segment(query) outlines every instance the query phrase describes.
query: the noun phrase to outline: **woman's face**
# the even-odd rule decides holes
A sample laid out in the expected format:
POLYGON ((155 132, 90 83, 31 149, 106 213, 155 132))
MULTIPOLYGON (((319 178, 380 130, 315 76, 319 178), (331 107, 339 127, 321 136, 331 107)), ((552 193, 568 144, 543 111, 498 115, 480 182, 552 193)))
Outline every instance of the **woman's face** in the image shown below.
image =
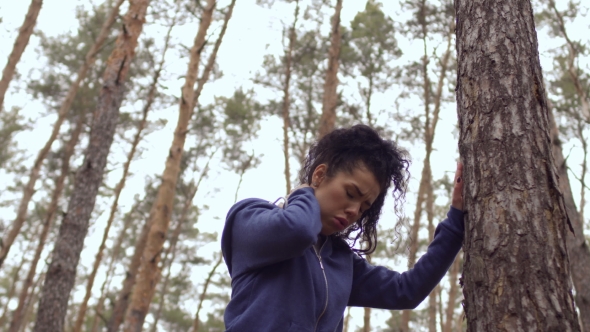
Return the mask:
POLYGON ((380 193, 379 185, 374 175, 362 164, 351 172, 341 171, 329 178, 326 175, 327 165, 321 164, 315 169, 312 179, 312 186, 315 190, 315 195, 319 203, 320 207, 322 227, 321 234, 327 236, 342 231, 357 221, 366 210, 369 209, 380 193))

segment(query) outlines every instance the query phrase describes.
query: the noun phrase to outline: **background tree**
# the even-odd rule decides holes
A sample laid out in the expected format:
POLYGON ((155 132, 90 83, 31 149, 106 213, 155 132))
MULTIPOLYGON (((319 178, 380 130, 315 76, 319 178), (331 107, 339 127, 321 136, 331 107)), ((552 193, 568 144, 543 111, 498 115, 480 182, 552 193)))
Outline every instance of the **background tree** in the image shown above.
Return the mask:
POLYGON ((14 44, 12 51, 4 68, 2 73, 2 77, 0 80, 0 112, 3 110, 5 95, 8 89, 9 84, 13 77, 15 72, 16 66, 20 60, 22 55, 28 44, 30 37, 32 34, 37 21, 38 16, 44 0, 32 0, 25 18, 14 44))
POLYGON ((103 77, 104 81, 94 116, 89 142, 89 148, 86 153, 84 163, 77 173, 74 191, 71 196, 68 211, 60 227, 60 231, 44 283, 35 326, 35 331, 62 330, 66 313, 69 294, 73 285, 76 272, 76 268, 88 228, 88 224, 102 177, 107 155, 112 142, 119 109, 124 93, 124 84, 129 67, 134 55, 138 38, 141 31, 149 1, 138 1, 130 4, 129 10, 125 18, 124 27, 118 39, 114 50, 110 57, 103 77))

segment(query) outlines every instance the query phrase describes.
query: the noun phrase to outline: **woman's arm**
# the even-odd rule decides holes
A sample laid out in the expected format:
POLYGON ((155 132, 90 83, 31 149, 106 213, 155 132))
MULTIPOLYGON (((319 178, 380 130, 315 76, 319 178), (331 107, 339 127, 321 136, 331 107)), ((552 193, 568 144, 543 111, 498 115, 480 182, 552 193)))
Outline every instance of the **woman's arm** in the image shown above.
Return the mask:
POLYGON ((353 285, 348 305, 351 306, 372 307, 392 310, 413 309, 423 301, 440 281, 446 273, 453 262, 462 245, 463 237, 463 212, 451 206, 447 220, 440 223, 437 227, 433 241, 429 246, 427 251, 418 261, 412 269, 401 274, 383 267, 370 265, 366 260, 354 255, 353 285))
POLYGON ((278 207, 263 200, 253 199, 246 200, 234 205, 228 214, 222 237, 222 249, 231 274, 232 272, 232 264, 239 264, 240 270, 258 268, 302 255, 304 251, 314 244, 321 229, 320 209, 312 188, 308 187, 296 190, 288 196, 288 203, 284 209, 278 207))

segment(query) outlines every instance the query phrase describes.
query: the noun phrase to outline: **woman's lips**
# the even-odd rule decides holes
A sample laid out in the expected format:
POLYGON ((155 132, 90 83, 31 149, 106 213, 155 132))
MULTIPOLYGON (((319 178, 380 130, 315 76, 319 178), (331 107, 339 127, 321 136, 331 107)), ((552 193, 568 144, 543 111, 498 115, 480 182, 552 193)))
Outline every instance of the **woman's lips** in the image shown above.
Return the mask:
POLYGON ((347 226, 347 220, 343 218, 336 217, 334 218, 335 220, 336 225, 339 229, 340 230, 344 230, 347 226))

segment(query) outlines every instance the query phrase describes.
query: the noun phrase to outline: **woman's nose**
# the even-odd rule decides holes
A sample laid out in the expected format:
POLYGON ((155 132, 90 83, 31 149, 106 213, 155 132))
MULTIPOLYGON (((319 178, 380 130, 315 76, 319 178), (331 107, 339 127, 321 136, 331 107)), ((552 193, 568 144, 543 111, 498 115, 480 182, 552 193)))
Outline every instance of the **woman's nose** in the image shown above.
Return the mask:
POLYGON ((348 218, 352 220, 356 220, 358 217, 360 213, 360 203, 351 203, 345 210, 346 215, 347 213, 348 218))

